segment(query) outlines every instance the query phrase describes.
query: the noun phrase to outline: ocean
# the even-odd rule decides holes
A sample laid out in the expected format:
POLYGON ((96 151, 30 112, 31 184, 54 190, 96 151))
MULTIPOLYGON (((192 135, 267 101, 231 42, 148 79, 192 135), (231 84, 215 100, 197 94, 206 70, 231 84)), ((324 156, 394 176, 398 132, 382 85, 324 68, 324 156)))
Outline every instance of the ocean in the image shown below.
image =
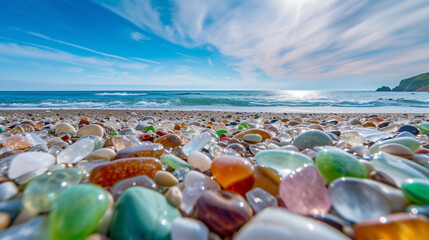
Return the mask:
POLYGON ((429 113, 429 92, 386 92, 364 91, 244 91, 207 91, 202 91, 2 91, 0 98, 0 109, 106 109, 157 109, 180 110, 202 110, 255 112, 342 112, 407 113, 429 113))

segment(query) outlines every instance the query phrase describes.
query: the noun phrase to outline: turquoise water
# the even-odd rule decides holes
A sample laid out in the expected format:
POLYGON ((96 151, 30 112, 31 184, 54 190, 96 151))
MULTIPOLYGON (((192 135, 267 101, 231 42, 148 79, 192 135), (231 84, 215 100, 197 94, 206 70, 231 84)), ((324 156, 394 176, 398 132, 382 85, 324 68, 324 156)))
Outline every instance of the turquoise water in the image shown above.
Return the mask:
POLYGON ((75 109, 87 109, 91 108, 104 109, 159 109, 182 110, 209 110, 242 111, 299 112, 406 112, 425 113, 429 112, 429 92, 386 92, 364 91, 68 91, 62 92, 52 91, 29 92, 0 92, 0 109, 47 109, 52 108, 75 109))

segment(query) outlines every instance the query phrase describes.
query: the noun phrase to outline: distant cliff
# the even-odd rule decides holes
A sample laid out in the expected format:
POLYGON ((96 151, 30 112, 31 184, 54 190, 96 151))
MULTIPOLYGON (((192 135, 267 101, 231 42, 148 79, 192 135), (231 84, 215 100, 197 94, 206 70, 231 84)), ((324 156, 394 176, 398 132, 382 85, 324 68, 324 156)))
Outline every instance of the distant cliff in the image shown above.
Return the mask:
POLYGON ((392 89, 388 87, 384 86, 380 88, 377 89, 377 91, 429 91, 429 72, 425 73, 405 79, 400 81, 400 84, 392 89))

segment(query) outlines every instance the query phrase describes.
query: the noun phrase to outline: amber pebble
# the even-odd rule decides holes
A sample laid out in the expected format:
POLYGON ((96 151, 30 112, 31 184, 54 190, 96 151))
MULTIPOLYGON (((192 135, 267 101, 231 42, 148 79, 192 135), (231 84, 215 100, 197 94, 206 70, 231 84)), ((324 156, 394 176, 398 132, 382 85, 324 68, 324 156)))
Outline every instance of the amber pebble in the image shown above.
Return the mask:
POLYGON ((87 120, 82 119, 81 121, 80 119, 79 125, 88 125, 91 123, 87 120))
POLYGON ((324 121, 327 122, 333 120, 335 120, 339 122, 344 121, 345 121, 347 120, 341 117, 335 116, 331 116, 329 117, 324 121))
POLYGON ((230 138, 228 141, 228 145, 236 143, 241 143, 239 142, 241 141, 236 138, 230 138))
POLYGON ((281 176, 274 170, 263 166, 257 165, 255 165, 255 181, 253 187, 252 185, 252 189, 257 188, 257 187, 261 188, 274 196, 278 195, 279 191, 279 185, 282 180, 281 176))
POLYGON ((255 171, 253 166, 247 159, 239 157, 227 156, 222 156, 215 158, 212 162, 211 167, 211 171, 216 180, 221 184, 223 188, 236 192, 244 196, 246 192, 250 190, 254 184, 255 178, 255 171))
POLYGON ((242 145, 239 143, 231 143, 233 144, 229 144, 226 148, 232 149, 233 150, 238 153, 242 156, 244 156, 246 153, 246 148, 242 145))
POLYGON ((14 135, 16 136, 13 136, 9 137, 2 142, 2 146, 5 147, 11 147, 15 150, 22 150, 30 147, 33 145, 33 141, 31 139, 24 136, 14 135))
POLYGON ((18 124, 20 125, 16 125, 12 130, 8 131, 13 134, 21 133, 26 132, 34 132, 35 130, 31 125, 27 124, 18 124))
POLYGON ((114 161, 95 167, 92 171, 90 175, 89 180, 93 183, 98 184, 104 187, 109 187, 113 185, 117 182, 125 179, 141 175, 146 175, 151 178, 153 178, 156 172, 162 169, 162 163, 158 159, 150 157, 137 157, 135 158, 127 158, 114 161))
POLYGON ((26 120, 20 123, 22 124, 26 124, 30 125, 34 128, 37 128, 35 123, 31 120, 26 120))
POLYGON ((162 155, 163 151, 163 147, 161 144, 155 143, 150 143, 148 144, 141 144, 137 146, 125 149, 122 150, 118 152, 116 157, 115 159, 127 158, 136 157, 151 157, 158 158, 162 155))
POLYGON ((365 221, 354 225, 355 235, 355 240, 419 240, 428 239, 429 233, 429 219, 422 215, 416 215, 409 213, 398 213, 387 216, 365 221))
POLYGON ((361 126, 366 127, 376 127, 376 125, 372 122, 366 122, 361 126))
POLYGON ((261 129, 253 128, 255 129, 250 129, 243 131, 242 131, 238 133, 233 136, 234 138, 241 139, 247 134, 258 134, 262 137, 262 141, 267 140, 265 139, 270 139, 271 137, 270 133, 268 131, 261 129))
POLYGON ((195 206, 195 211, 194 213, 195 217, 205 223, 211 230, 224 237, 232 235, 235 232, 252 217, 252 210, 244 198, 239 195, 229 192, 217 192, 209 190, 204 192, 198 199, 195 206))
POLYGON ((169 147, 174 148, 179 146, 183 143, 182 142, 180 138, 180 137, 174 134, 168 134, 154 140, 155 143, 159 143, 159 144, 163 145, 164 149, 166 147, 169 147))

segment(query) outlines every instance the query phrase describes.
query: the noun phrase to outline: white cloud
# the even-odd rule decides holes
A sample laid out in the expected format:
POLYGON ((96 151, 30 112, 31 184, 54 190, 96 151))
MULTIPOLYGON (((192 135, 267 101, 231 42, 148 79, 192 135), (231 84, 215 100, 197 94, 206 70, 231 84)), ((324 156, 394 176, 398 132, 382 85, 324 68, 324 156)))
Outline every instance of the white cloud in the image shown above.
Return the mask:
POLYGON ((427 71, 429 64, 429 49, 427 48, 429 27, 429 2, 424 0, 407 1, 331 0, 320 1, 316 0, 274 0, 270 1, 250 0, 245 1, 191 0, 184 1, 174 0, 171 9, 172 13, 169 22, 163 22, 158 8, 152 5, 150 1, 120 0, 101 4, 144 30, 151 32, 171 42, 187 47, 215 47, 221 53, 230 58, 230 64, 245 79, 257 79, 262 73, 276 79, 303 79, 313 80, 320 77, 336 78, 353 75, 370 76, 390 75, 394 72, 402 74, 412 68, 413 72, 427 71))
POLYGON ((213 65, 212 61, 210 57, 208 57, 207 60, 208 60, 208 64, 211 66, 213 66, 213 65))
POLYGON ((131 38, 137 41, 144 40, 151 40, 150 38, 143 34, 139 32, 132 32, 131 34, 131 38))

